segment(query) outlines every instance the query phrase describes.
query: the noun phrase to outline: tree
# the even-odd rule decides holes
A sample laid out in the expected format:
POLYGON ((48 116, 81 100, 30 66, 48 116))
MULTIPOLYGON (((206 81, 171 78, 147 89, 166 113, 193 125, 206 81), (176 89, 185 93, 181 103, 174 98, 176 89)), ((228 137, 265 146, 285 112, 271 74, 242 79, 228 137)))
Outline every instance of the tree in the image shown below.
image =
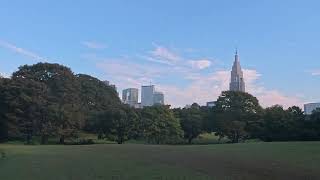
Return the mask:
POLYGON ((304 130, 302 136, 303 140, 320 140, 320 108, 319 108, 315 110, 314 110, 310 116, 308 120, 305 121, 303 129, 304 130))
POLYGON ((228 91, 224 91, 219 97, 214 108, 215 118, 216 120, 214 124, 216 132, 216 134, 222 137, 226 136, 232 141, 230 142, 236 143, 240 140, 248 138, 249 134, 247 130, 247 125, 258 120, 259 114, 263 111, 257 99, 253 96, 247 93, 242 92, 228 91))
POLYGON ((193 139, 198 137, 202 132, 203 126, 203 119, 200 108, 198 105, 194 104, 190 108, 186 108, 177 110, 174 111, 179 111, 177 116, 180 120, 180 123, 182 128, 184 132, 184 138, 187 139, 189 144, 191 144, 193 139))
POLYGON ((80 108, 83 115, 85 125, 84 129, 90 132, 96 132, 94 133, 102 132, 98 129, 95 130, 95 126, 94 115, 100 112, 105 111, 114 107, 119 107, 121 103, 116 91, 111 87, 107 85, 98 79, 88 75, 82 74, 75 75, 80 86, 79 93, 81 104, 80 108))
MULTIPOLYGON (((79 86, 73 73, 69 68, 56 64, 43 63, 39 63, 31 66, 26 65, 19 67, 18 71, 13 73, 12 77, 18 79, 26 79, 45 84, 47 88, 47 92, 46 96, 48 99, 48 104, 45 105, 50 108, 53 112, 52 114, 55 116, 55 125, 57 129, 56 132, 60 137, 60 143, 64 144, 64 139, 71 136, 75 135, 76 131, 83 126, 83 118, 82 113, 80 107, 80 101, 78 93, 79 86)), ((44 111, 43 112, 42 116, 45 116, 44 111)), ((51 119, 49 118, 43 118, 46 119, 51 119)))
POLYGON ((173 113, 169 108, 168 106, 164 106, 156 105, 158 106, 146 107, 142 109, 141 116, 143 125, 142 129, 144 138, 150 143, 162 144, 165 143, 174 143, 182 137, 183 137, 183 132, 181 128, 179 120, 175 117, 173 113))
POLYGON ((296 106, 291 106, 293 107, 289 107, 286 111, 288 114, 289 118, 289 122, 288 135, 289 133, 290 140, 303 140, 302 135, 302 134, 304 130, 304 126, 306 118, 303 111, 300 107, 296 106))
POLYGON ((265 141, 285 141, 298 140, 302 140, 302 135, 304 132, 305 117, 301 108, 296 106, 290 107, 286 110, 281 106, 279 105, 274 105, 274 106, 266 108, 264 112, 262 126, 260 133, 259 138, 265 141))
POLYGON ((134 133, 135 127, 138 117, 134 110, 128 106, 124 105, 116 107, 115 107, 99 113, 96 117, 96 121, 97 121, 96 125, 97 131, 101 131, 111 140, 115 140, 118 144, 122 144, 127 140, 131 138, 132 133, 134 133))
POLYGON ((27 144, 31 142, 32 136, 37 135, 36 123, 39 122, 41 117, 40 110, 44 108, 42 102, 43 97, 42 92, 45 86, 43 83, 34 81, 33 80, 14 77, 6 82, 2 88, 1 96, 3 97, 2 104, 4 108, 2 114, 3 118, 8 122, 6 123, 8 130, 8 136, 12 138, 24 138, 27 140, 27 144))
POLYGON ((263 135, 259 138, 265 141, 285 140, 288 138, 287 127, 289 129, 287 119, 288 121, 289 117, 285 110, 284 110, 282 106, 276 105, 265 109, 265 112, 263 117, 264 121, 263 126, 263 135))
POLYGON ((9 80, 10 79, 0 78, 0 142, 3 142, 8 140, 8 120, 6 117, 7 109, 8 111, 7 104, 5 94, 7 91, 6 86, 9 80))

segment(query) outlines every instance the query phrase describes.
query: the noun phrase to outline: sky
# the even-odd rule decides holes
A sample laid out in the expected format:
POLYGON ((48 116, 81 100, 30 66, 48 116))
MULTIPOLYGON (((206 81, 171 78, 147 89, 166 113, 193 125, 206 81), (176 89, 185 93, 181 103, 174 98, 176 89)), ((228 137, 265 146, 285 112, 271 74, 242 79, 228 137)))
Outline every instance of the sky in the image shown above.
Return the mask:
POLYGON ((30 0, 26 1, 8 0, 2 0, 0 4, 0 75, 8 77, 22 65, 40 62, 60 63, 71 68, 76 74, 81 73, 89 74, 102 80, 107 80, 116 85, 120 95, 124 88, 138 88, 142 85, 155 84, 157 90, 165 93, 165 102, 175 107, 181 107, 196 102, 203 105, 207 102, 216 100, 222 91, 228 90, 231 68, 234 58, 235 48, 238 48, 242 68, 243 68, 247 91, 258 98, 261 105, 265 107, 278 104, 288 107, 294 105, 302 107, 305 102, 320 102, 320 61, 319 57, 320 47, 320 10, 320 0, 296 0, 240 0, 200 0, 196 1, 174 0, 163 0, 159 1, 141 0, 135 1, 125 0, 80 0, 76 1, 66 0, 49 1, 45 0, 30 0))

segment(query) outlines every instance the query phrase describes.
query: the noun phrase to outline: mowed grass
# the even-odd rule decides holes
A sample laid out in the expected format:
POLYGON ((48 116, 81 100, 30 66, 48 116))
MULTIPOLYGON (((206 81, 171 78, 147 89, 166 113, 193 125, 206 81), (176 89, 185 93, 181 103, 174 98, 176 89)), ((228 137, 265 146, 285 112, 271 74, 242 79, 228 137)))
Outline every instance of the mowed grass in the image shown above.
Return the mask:
POLYGON ((257 143, 226 144, 206 145, 183 145, 177 146, 126 144, 122 145, 110 144, 70 146, 56 145, 38 146, 14 145, 2 144, 0 147, 0 180, 45 180, 88 180, 108 179, 115 180, 130 179, 134 180, 138 179, 153 180, 178 180, 239 179, 320 179, 320 142, 299 142, 265 143, 257 143), (1 157, 3 151, 4 157, 1 157))

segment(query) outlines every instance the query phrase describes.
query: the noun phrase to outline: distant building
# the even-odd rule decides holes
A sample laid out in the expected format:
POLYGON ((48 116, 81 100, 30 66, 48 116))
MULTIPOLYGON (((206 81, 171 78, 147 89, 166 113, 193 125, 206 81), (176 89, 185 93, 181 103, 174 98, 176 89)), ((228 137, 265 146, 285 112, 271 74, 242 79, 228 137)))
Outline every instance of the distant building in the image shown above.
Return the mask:
POLYGON ((304 110, 305 114, 309 115, 313 113, 312 112, 318 108, 320 108, 320 103, 307 103, 309 104, 304 104, 304 110))
POLYGON ((192 105, 188 104, 183 107, 186 109, 188 109, 192 107, 190 106, 192 105))
POLYGON ((154 92, 153 97, 153 103, 156 104, 160 105, 164 105, 164 94, 161 92, 154 92))
POLYGON ((155 91, 155 87, 154 85, 150 85, 148 86, 142 86, 141 89, 141 107, 150 106, 152 106, 156 104, 164 105, 164 94, 161 92, 155 91))
POLYGON ((243 76, 243 72, 241 68, 239 59, 237 50, 236 49, 235 58, 232 69, 231 74, 230 91, 236 91, 245 92, 245 84, 243 76))
POLYGON ((136 103, 133 107, 137 109, 138 109, 142 108, 141 103, 136 103))
POLYGON ((134 88, 129 88, 122 91, 122 99, 123 103, 127 104, 133 107, 137 104, 138 104, 138 89, 134 88))
POLYGON ((107 80, 103 81, 102 82, 106 85, 112 87, 113 89, 117 91, 117 87, 113 84, 109 84, 111 83, 107 80))
POLYGON ((154 102, 153 96, 155 91, 154 85, 149 85, 151 86, 142 86, 141 89, 141 105, 142 107, 147 106, 151 106, 155 103, 154 102))
POLYGON ((211 102, 207 102, 206 105, 208 107, 214 107, 216 105, 216 101, 209 101, 211 102))
POLYGON ((102 82, 105 83, 103 84, 110 86, 110 82, 106 80, 102 82))

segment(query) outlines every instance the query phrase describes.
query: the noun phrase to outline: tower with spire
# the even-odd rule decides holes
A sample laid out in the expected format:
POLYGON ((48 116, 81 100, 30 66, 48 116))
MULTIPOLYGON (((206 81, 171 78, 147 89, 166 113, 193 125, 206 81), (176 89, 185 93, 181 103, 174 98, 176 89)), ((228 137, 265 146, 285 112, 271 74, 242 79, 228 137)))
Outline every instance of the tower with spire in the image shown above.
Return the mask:
POLYGON ((235 55, 235 59, 232 68, 231 74, 230 91, 236 91, 245 92, 245 84, 243 76, 243 72, 241 68, 238 54, 238 50, 236 48, 235 55))

